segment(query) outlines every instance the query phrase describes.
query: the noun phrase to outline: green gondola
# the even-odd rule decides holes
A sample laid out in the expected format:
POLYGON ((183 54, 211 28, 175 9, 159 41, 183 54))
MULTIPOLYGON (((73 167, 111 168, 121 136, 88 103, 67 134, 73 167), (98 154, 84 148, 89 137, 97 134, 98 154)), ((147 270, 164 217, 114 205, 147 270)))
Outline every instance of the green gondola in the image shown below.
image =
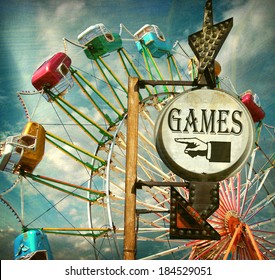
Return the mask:
POLYGON ((119 49, 122 47, 122 41, 120 35, 116 33, 112 33, 101 23, 94 25, 89 27, 78 35, 78 39, 79 43, 85 47, 84 52, 88 58, 94 60, 101 56, 119 49))

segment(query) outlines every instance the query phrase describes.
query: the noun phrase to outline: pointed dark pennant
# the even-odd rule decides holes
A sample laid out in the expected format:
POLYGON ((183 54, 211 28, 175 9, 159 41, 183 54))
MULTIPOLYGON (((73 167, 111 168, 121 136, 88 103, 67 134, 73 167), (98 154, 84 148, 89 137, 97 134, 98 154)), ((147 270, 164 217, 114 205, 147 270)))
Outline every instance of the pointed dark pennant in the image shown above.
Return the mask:
POLYGON ((214 61, 217 55, 229 33, 233 25, 233 18, 228 19, 222 22, 213 25, 213 17, 212 0, 207 0, 206 2, 204 14, 204 20, 202 30, 192 34, 188 38, 188 42, 196 57, 198 61, 198 85, 202 84, 206 82, 210 88, 214 88, 216 84, 215 80, 214 65, 214 61))

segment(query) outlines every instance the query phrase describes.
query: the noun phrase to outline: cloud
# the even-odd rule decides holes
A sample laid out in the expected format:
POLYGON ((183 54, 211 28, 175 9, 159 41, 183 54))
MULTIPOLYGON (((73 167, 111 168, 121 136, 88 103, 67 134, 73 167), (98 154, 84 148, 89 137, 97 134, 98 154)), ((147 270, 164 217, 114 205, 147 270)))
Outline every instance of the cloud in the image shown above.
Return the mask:
MULTIPOLYGON (((37 16, 38 29, 43 35, 41 39, 51 48, 56 48, 56 41, 62 40, 64 34, 63 32, 73 27, 78 20, 80 15, 85 16, 86 7, 85 6, 85 1, 50 1, 53 2, 49 5, 45 3, 40 5, 37 16)), ((42 47, 45 49, 45 46, 42 47)))
POLYGON ((10 229, 0 230, 0 238, 1 242, 0 251, 0 259, 3 260, 12 260, 13 258, 13 244, 14 240, 18 234, 18 233, 16 230, 9 228, 10 229), (1 241, 5 240, 5 242, 3 242, 1 241))
POLYGON ((57 7, 55 12, 54 15, 54 19, 55 17, 60 24, 60 22, 64 22, 67 24, 74 24, 77 22, 78 18, 77 16, 79 15, 83 15, 86 8, 85 3, 85 1, 76 1, 78 2, 72 1, 65 1, 67 2, 62 1, 62 3, 57 7), (72 12, 72 10, 74 15, 73 17, 72 12))
POLYGON ((254 0, 252 1, 236 1, 234 6, 223 14, 224 19, 229 18, 233 16, 234 25, 225 43, 218 56, 217 60, 223 62, 222 67, 223 74, 229 75, 234 83, 237 79, 237 76, 241 76, 248 71, 253 69, 253 72, 258 72, 264 69, 261 67, 264 67, 263 62, 260 58, 263 54, 271 51, 275 43, 274 24, 274 13, 272 8, 272 4, 268 5, 263 5, 263 2, 254 0))

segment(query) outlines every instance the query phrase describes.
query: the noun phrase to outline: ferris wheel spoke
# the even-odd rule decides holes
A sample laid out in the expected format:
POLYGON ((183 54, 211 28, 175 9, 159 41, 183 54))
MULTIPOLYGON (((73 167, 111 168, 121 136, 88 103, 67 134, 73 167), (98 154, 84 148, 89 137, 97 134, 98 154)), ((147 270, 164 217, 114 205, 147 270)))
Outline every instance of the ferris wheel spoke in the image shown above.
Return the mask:
POLYGON ((138 161, 138 166, 141 167, 142 170, 149 180, 154 180, 154 176, 152 171, 151 173, 151 170, 145 167, 143 163, 140 161, 138 161))
MULTIPOLYGON (((179 70, 179 68, 175 59, 175 58, 172 54, 168 54, 167 57, 168 72, 170 73, 170 79, 173 80, 174 80, 174 72, 177 78, 176 80, 183 80, 182 76, 179 70)), ((174 91, 175 91, 175 87, 173 86, 171 90, 174 91)), ((185 90, 184 86, 182 86, 182 90, 184 91, 185 90)))
POLYGON ((88 188, 66 182, 52 178, 40 175, 35 175, 31 173, 25 173, 21 176, 32 179, 34 181, 44 185, 51 188, 65 193, 71 196, 73 196, 88 202, 94 202, 99 199, 107 195, 103 192, 102 192, 88 188), (85 193, 88 192, 94 196, 90 198, 89 198, 83 195, 81 195, 76 193, 75 194, 76 190, 84 191, 85 193), (73 190, 72 191, 64 188, 65 187, 73 188, 73 190))
POLYGON ((227 246, 228 248, 230 241, 230 239, 229 238, 225 238, 224 243, 225 244, 221 244, 220 248, 217 252, 214 258, 212 259, 216 260, 221 259, 226 249, 227 246))
POLYGON ((98 139, 98 137, 102 137, 103 136, 107 137, 107 140, 112 139, 112 135, 105 129, 99 125, 94 121, 71 104, 63 99, 59 97, 53 97, 55 102, 75 123, 79 125, 79 126, 89 137, 97 143, 95 144, 103 144, 101 140, 98 139), (80 117, 84 119, 90 124, 97 128, 100 135, 101 136, 97 136, 92 133, 87 129, 85 127, 77 118, 73 116, 73 114, 68 110, 70 109, 80 117))
MULTIPOLYGON (((161 169, 156 166, 155 166, 147 160, 142 157, 141 156, 141 160, 138 160, 138 166, 142 168, 142 169, 147 175, 149 180, 156 181, 155 176, 153 175, 155 175, 162 178, 169 179, 169 178, 166 173, 161 171, 161 169)), ((142 178, 138 178, 141 179, 142 181, 142 178)))
POLYGON ((139 154, 138 155, 138 159, 141 160, 139 161, 144 163, 142 164, 146 164, 151 170, 155 170, 159 175, 160 173, 160 176, 163 176, 163 178, 168 179, 169 179, 169 175, 168 177, 167 173, 163 172, 163 170, 159 168, 149 161, 144 157, 139 154))
MULTIPOLYGON (((125 57, 127 61, 130 65, 131 68, 134 72, 137 77, 142 80, 144 79, 142 75, 138 70, 134 63, 131 59, 129 55, 124 48, 121 48, 118 52, 121 62, 126 72, 128 77, 130 77, 131 76, 128 68, 124 59, 123 60, 123 56, 125 57)), ((151 95, 152 95, 152 93, 148 87, 149 86, 145 86, 145 90, 146 89, 148 94, 151 95)), ((142 101, 142 97, 139 92, 140 101, 141 99, 142 101)))
POLYGON ((141 222, 144 224, 149 226, 153 228, 163 228, 163 225, 158 225, 160 224, 156 223, 149 219, 143 218, 145 217, 140 217, 139 220, 141 222))
MULTIPOLYGON (((163 212, 167 212, 170 210, 166 208, 157 204, 155 205, 148 203, 142 202, 144 201, 137 200, 137 205, 145 207, 147 207, 145 208, 156 212, 157 213, 158 211, 163 212)), ((149 212, 150 214, 150 211, 149 212)))
POLYGON ((236 238, 241 234, 242 230, 242 226, 240 225, 238 225, 231 240, 230 241, 230 242, 226 250, 226 252, 224 256, 223 255, 223 260, 226 260, 228 257, 233 248, 235 252, 235 248, 236 238))
POLYGON ((222 195, 220 198, 220 205, 217 211, 216 212, 217 216, 222 217, 229 211, 232 211, 233 209, 227 205, 223 199, 222 195))
POLYGON ((240 210, 241 204, 241 176, 240 171, 237 175, 237 188, 236 192, 237 191, 236 195, 237 199, 236 204, 236 210, 239 216, 240 214, 241 208, 240 210))
POLYGON ((220 187, 221 199, 223 200, 224 204, 225 205, 227 210, 234 209, 234 206, 232 205, 232 201, 230 197, 230 191, 227 183, 225 179, 224 181, 220 182, 220 187))
POLYGON ((230 187, 231 196, 231 200, 233 204, 234 205, 232 205, 235 210, 237 209, 236 201, 235 188, 234 189, 235 185, 235 182, 233 182, 237 179, 234 177, 230 177, 229 181, 230 183, 229 187, 230 187))
MULTIPOLYGON (((155 127, 155 123, 150 116, 150 113, 147 111, 143 110, 140 114, 142 116, 142 120, 144 124, 146 120, 147 121, 148 121, 149 124, 151 128, 151 130, 155 127)), ((149 130, 149 128, 148 130, 146 125, 143 126, 143 127, 146 132, 147 134, 149 130)), ((144 135, 144 131, 143 133, 139 131, 139 133, 138 131, 139 135, 144 135)))
MULTIPOLYGON (((161 221, 162 223, 164 221, 169 223, 171 221, 167 218, 171 215, 170 214, 164 215, 158 214, 159 216, 159 218, 153 221, 153 223, 157 223, 161 221)), ((169 210, 166 210, 167 213, 169 210)))
MULTIPOLYGON (((175 58, 175 56, 170 54, 169 56, 168 54, 168 58, 170 62, 171 61, 173 62, 171 63, 173 66, 177 74, 179 80, 183 80, 182 74, 179 68, 179 65, 175 58)), ((184 85, 182 88, 183 92, 185 89, 184 85)))
POLYGON ((164 251, 160 253, 154 254, 140 259, 143 260, 152 260, 157 258, 166 256, 174 253, 183 251, 189 249, 185 246, 184 245, 180 246, 164 251))
MULTIPOLYGON (((154 228, 156 228, 162 230, 163 230, 163 228, 162 226, 158 224, 153 222, 151 219, 147 219, 143 217, 139 217, 139 222, 141 222, 144 224, 150 226, 146 230, 146 232, 151 231, 155 231, 154 228)), ((122 215, 123 215, 124 211, 124 205, 118 204, 120 205, 114 204, 112 207, 112 211, 115 213, 122 215)), ((162 208, 160 209, 153 206, 151 208, 152 213, 156 212, 160 212, 164 210, 162 208)), ((117 221, 117 224, 121 223, 121 219, 120 221, 117 221)), ((139 204, 143 206, 142 203, 138 203, 137 201, 138 206, 139 204)), ((123 201, 124 199, 122 198, 119 200, 123 201)), ((143 232, 145 229, 142 229, 143 232)), ((118 197, 115 198, 118 199, 118 197)), ((167 230, 166 228, 165 230, 167 230)), ((150 214, 150 211, 149 212, 150 214)))
POLYGON ((263 172, 268 169, 271 168, 273 168, 274 170, 275 166, 275 153, 271 154, 270 156, 266 155, 262 149, 261 149, 259 145, 259 150, 261 151, 264 156, 266 160, 266 161, 260 169, 263 172))
POLYGON ((258 150, 257 148, 253 150, 251 157, 251 161, 249 167, 248 174, 246 178, 246 182, 243 196, 242 203, 240 211, 240 215, 242 215, 244 210, 244 206, 246 202, 247 193, 249 188, 251 184, 251 179, 254 163, 256 155, 256 151, 258 150))
POLYGON ((206 257, 210 255, 213 257, 214 254, 216 258, 220 257, 218 253, 222 250, 216 250, 219 249, 225 244, 223 243, 227 244, 227 238, 225 237, 226 238, 221 238, 221 240, 214 242, 209 241, 204 244, 203 242, 201 245, 195 246, 195 253, 193 259, 203 259, 208 258, 206 257), (216 255, 215 253, 216 251, 216 255))
POLYGON ((256 227, 260 227, 266 225, 267 225, 275 221, 275 218, 270 218, 266 219, 259 221, 251 223, 249 223, 250 228, 252 228, 252 229, 256 227))
MULTIPOLYGON (((259 177, 258 181, 260 181, 260 183, 258 187, 254 187, 256 188, 255 193, 251 199, 251 200, 248 206, 247 207, 246 211, 243 215, 243 217, 246 217, 254 202, 256 198, 264 184, 271 169, 269 169, 265 171, 264 174, 263 179, 262 177, 261 182, 259 177)), ((258 176, 253 177, 255 178, 258 176)))
POLYGON ((148 147, 147 145, 148 143, 148 141, 145 142, 144 143, 142 139, 142 143, 140 143, 138 147, 139 147, 140 154, 143 154, 149 157, 151 163, 159 169, 162 169, 161 164, 161 162, 159 156, 157 156, 155 150, 152 150, 151 147, 151 141, 148 147))
POLYGON ((47 140, 56 147, 66 154, 86 167, 90 168, 94 171, 96 171, 103 166, 106 165, 106 161, 103 159, 87 151, 82 148, 71 143, 60 137, 59 137, 48 131, 46 131, 46 140, 47 140), (80 157, 78 153, 78 156, 73 155, 69 150, 64 148, 64 146, 61 146, 58 142, 62 143, 71 148, 72 148, 76 151, 81 153, 89 158, 91 162, 94 162, 96 159, 97 165, 92 165, 87 161, 83 161, 81 157, 80 157))
POLYGON ((161 201, 161 202, 160 201, 160 200, 155 197, 159 195, 163 198, 161 199, 166 199, 167 199, 168 195, 169 197, 169 192, 166 188, 154 187, 151 188, 147 187, 143 187, 143 190, 145 190, 145 192, 149 194, 157 203, 160 203, 162 203, 162 200, 161 201))
POLYGON ((275 232, 258 231, 253 230, 252 231, 253 235, 254 235, 256 240, 260 240, 262 242, 258 244, 262 244, 261 245, 265 243, 266 245, 270 245, 273 249, 275 245, 275 243, 270 241, 263 237, 259 236, 253 233, 257 232, 259 234, 264 234, 262 233, 269 235, 274 235, 275 233, 275 232))
MULTIPOLYGON (((260 242, 256 244, 261 248, 261 249, 263 253, 263 255, 262 255, 264 259, 268 260, 270 257, 273 258, 275 257, 275 254, 271 251, 274 249, 267 248, 262 244, 264 243, 260 243, 260 242)), ((273 246, 270 248, 274 248, 274 243, 273 246)), ((261 241, 264 242, 264 240, 261 241)))
POLYGON ((171 221, 166 217, 168 217, 167 212, 168 214, 169 210, 164 208, 158 208, 157 209, 158 205, 156 205, 155 210, 150 209, 150 207, 149 207, 145 209, 137 209, 137 212, 139 216, 140 217, 140 215, 152 214, 154 214, 150 216, 150 222, 148 222, 149 220, 145 218, 140 218, 139 219, 144 222, 146 221, 146 224, 155 225, 155 227, 161 227, 160 223, 159 225, 160 221, 162 225, 164 223, 168 223, 171 221), (163 215, 164 212, 167 215, 163 215), (157 216, 157 219, 155 219, 155 216, 157 216))
MULTIPOLYGON (((149 203, 147 203, 141 200, 137 199, 137 202, 136 202, 138 206, 146 207, 146 209, 148 209, 150 214, 150 210, 156 212, 167 212, 168 210, 168 209, 162 206, 156 205, 149 203)), ((122 197, 116 194, 111 194, 111 199, 113 199, 115 201, 119 201, 123 202, 124 201, 124 197, 122 197)), ((117 186, 121 192, 125 190, 117 186)), ((125 207, 122 204, 120 205, 123 207, 125 207)))
POLYGON ((246 222, 248 222, 250 220, 266 207, 275 199, 275 193, 273 193, 268 195, 258 203, 252 207, 251 208, 249 212, 249 214, 252 213, 248 218, 247 216, 246 222))
POLYGON ((159 177, 160 176, 164 176, 159 172, 162 171, 162 170, 157 160, 155 160, 154 155, 145 145, 140 145, 139 143, 139 149, 140 151, 138 155, 138 166, 140 166, 143 171, 147 176, 149 180, 154 181, 156 181, 154 174, 155 175, 159 177), (142 154, 147 155, 145 156, 150 158, 148 159, 144 159, 146 158, 140 155, 142 154), (151 167, 154 166, 154 168, 151 167))
MULTIPOLYGON (((154 170, 154 171, 165 179, 169 179, 169 176, 164 172, 163 171, 160 167, 156 166, 155 164, 148 160, 143 156, 139 153, 138 154, 138 166, 145 171, 145 172, 148 176, 150 174, 146 171, 149 170, 154 170)), ((125 139, 120 138, 119 143, 121 144, 123 148, 126 147, 125 139)), ((153 177, 149 176, 150 179, 153 177)), ((145 146, 141 147, 144 148, 144 147, 145 146)), ((115 160, 117 160, 116 157, 115 160)))
MULTIPOLYGON (((158 66, 149 49, 145 46, 143 42, 141 42, 142 50, 142 55, 144 59, 144 62, 146 66, 147 71, 151 80, 160 79, 160 80, 164 80, 164 79, 158 66), (150 65, 151 62, 152 68, 150 65), (152 72, 154 71, 155 73, 152 72), (158 76, 155 76, 156 75, 158 76)), ((164 92, 169 92, 168 88, 164 84, 163 88, 164 92)), ((157 92, 156 87, 155 89, 154 88, 156 94, 157 92)))
MULTIPOLYGON (((166 228, 165 233, 164 233, 161 235, 157 237, 157 239, 160 243, 161 241, 163 242, 172 243, 169 237, 169 232, 168 228, 166 228)), ((177 242, 176 239, 175 242, 177 242)))
POLYGON ((114 112, 119 120, 122 119, 122 115, 123 113, 118 110, 107 98, 105 98, 103 94, 92 85, 92 83, 87 80, 79 71, 72 69, 71 72, 72 72, 72 76, 74 80, 78 85, 83 93, 87 98, 93 105, 103 118, 107 121, 109 125, 113 125, 114 123, 110 116, 102 111, 102 104, 99 105, 93 97, 88 92, 78 79, 81 79, 84 83, 84 84, 88 86, 92 91, 94 93, 98 96, 100 100, 103 104, 107 105, 109 109, 114 112))
MULTIPOLYGON (((159 159, 160 158, 156 156, 155 151, 156 150, 155 147, 151 141, 147 138, 145 136, 143 133, 139 133, 139 135, 143 144, 149 147, 146 149, 150 155, 155 157, 155 158, 159 159)), ((140 146, 143 147, 143 145, 140 146)))
MULTIPOLYGON (((94 60, 94 62, 102 76, 112 93, 114 97, 121 109, 122 109, 125 113, 126 109, 122 101, 117 93, 115 88, 110 80, 104 71, 103 67, 102 67, 98 61, 98 60, 94 60)), ((123 90, 125 94, 129 94, 128 93, 126 89, 119 80, 113 72, 108 68, 107 64, 104 63, 102 59, 100 59, 100 61, 103 65, 108 71, 111 75, 112 79, 113 77, 117 83, 122 87, 122 92, 123 90)))
POLYGON ((111 230, 108 228, 42 228, 40 229, 46 233, 58 235, 80 236, 90 237, 97 238, 101 237, 109 231, 111 230))
POLYGON ((104 66, 115 80, 120 86, 123 90, 126 95, 128 95, 128 91, 126 87, 124 86, 122 82, 114 72, 114 71, 111 70, 110 66, 108 66, 106 62, 100 57, 99 56, 99 60, 104 66))

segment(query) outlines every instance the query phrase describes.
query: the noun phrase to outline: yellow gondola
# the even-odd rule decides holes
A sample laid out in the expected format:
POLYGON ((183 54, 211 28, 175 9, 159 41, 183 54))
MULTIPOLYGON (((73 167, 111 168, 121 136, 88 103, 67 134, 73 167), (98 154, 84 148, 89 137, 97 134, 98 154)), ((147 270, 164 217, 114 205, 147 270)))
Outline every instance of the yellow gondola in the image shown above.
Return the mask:
POLYGON ((3 148, 0 157, 0 170, 10 172, 16 174, 20 173, 22 171, 31 173, 42 159, 44 154, 45 140, 45 130, 43 126, 35 122, 28 122, 22 131, 21 135, 13 136, 9 136, 6 141, 2 145, 3 148))
POLYGON ((16 170, 22 169, 27 172, 31 173, 42 159, 44 154, 45 138, 45 130, 43 126, 37 123, 33 122, 29 122, 25 127, 22 132, 21 136, 18 142, 25 147, 16 147, 16 151, 20 153, 21 157, 18 163, 16 170))

